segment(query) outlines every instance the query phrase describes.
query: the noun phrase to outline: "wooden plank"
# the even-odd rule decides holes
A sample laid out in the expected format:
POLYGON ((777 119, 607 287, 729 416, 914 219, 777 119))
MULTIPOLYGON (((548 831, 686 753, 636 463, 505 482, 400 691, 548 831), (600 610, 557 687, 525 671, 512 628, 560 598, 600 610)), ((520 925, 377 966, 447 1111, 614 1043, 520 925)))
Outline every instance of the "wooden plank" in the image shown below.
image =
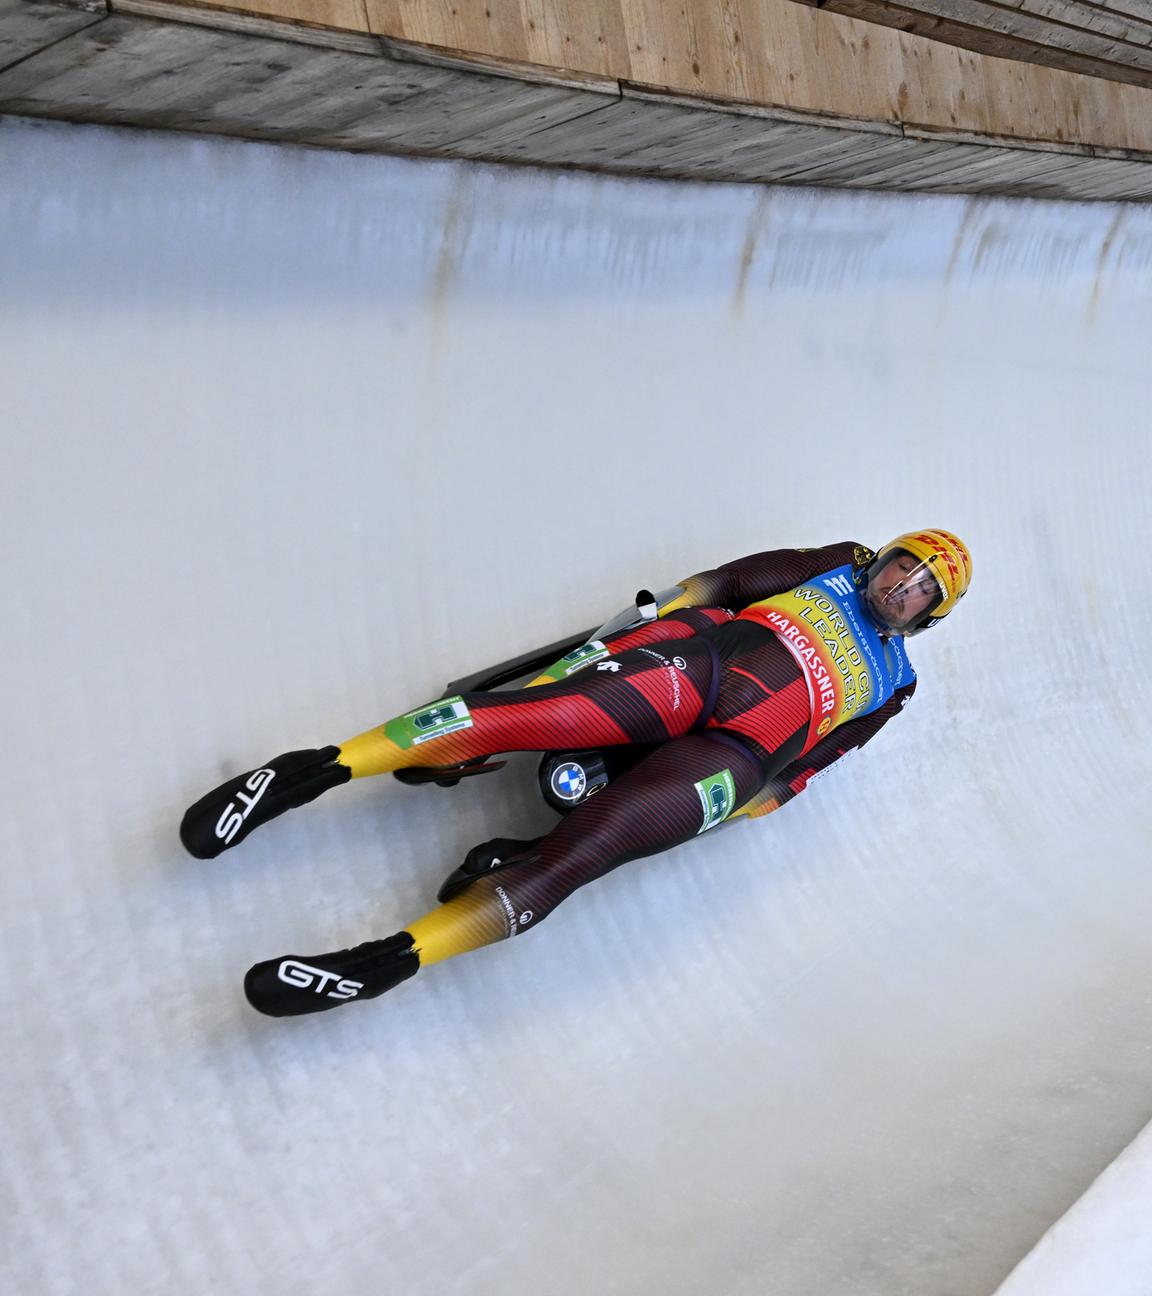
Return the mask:
MULTIPOLYGON (((465 0, 420 0, 416 3, 395 4, 393 0, 369 0, 365 7, 370 30, 375 34, 520 62, 540 62, 532 56, 529 26, 518 0, 486 0, 482 3, 469 3, 465 0)), ((553 51, 560 56, 546 60, 552 68, 574 67, 582 71, 595 71, 564 60, 561 46, 553 51)))
MULTIPOLYGON (((846 182, 865 175, 884 175, 893 169, 910 163, 909 147, 904 140, 894 140, 879 146, 868 147, 862 141, 845 141, 845 147, 839 151, 825 150, 820 153, 799 154, 786 165, 773 167, 771 181, 802 185, 846 187, 846 182)), ((886 187, 882 182, 865 187, 886 187)))
POLYGON ((115 15, 0 74, 0 111, 110 123, 145 123, 156 126, 273 138, 294 138, 306 123, 354 121, 362 117, 367 96, 377 97, 381 112, 421 92, 421 86, 395 70, 385 60, 291 42, 240 36, 206 27, 115 15))
POLYGON ((1017 60, 1076 75, 1101 78, 1144 88, 1152 86, 1152 71, 1147 67, 1144 45, 1121 43, 1095 37, 1091 32, 1072 31, 1015 7, 953 0, 908 0, 898 5, 885 0, 824 0, 821 11, 888 26, 901 32, 963 48, 989 58, 1017 60))
MULTIPOLYGON (((935 145, 933 165, 923 153, 914 159, 897 152, 914 142, 843 132, 831 147, 826 141, 828 128, 765 123, 760 139, 734 141, 701 124, 683 119, 633 123, 630 129, 614 121, 606 141, 601 129, 609 123, 601 119, 590 133, 588 120, 575 120, 558 129, 536 132, 523 138, 513 151, 479 138, 469 141, 469 156, 551 165, 574 165, 612 173, 740 181, 946 193, 963 192, 1009 193, 1027 197, 1147 199, 1152 196, 1152 164, 1130 163, 1127 175, 1085 177, 1078 169, 1101 166, 1090 155, 1066 156, 1051 150, 1017 150, 978 146, 935 145), (789 132, 788 140, 772 139, 775 132, 789 132)), ((629 111, 624 105, 604 113, 629 111)))
POLYGON ((52 0, 0 0, 0 69, 10 66, 33 53, 101 20, 107 13, 106 0, 80 0, 76 3, 56 2, 52 0))
POLYGON ((379 51, 369 55, 223 32, 201 25, 171 24, 140 17, 112 16, 92 32, 83 32, 0 75, 0 111, 118 124, 136 124, 350 148, 430 151, 447 149, 461 137, 497 129, 513 118, 540 125, 583 114, 606 100, 599 94, 392 62, 379 51))
MULTIPOLYGON (((469 147, 471 141, 500 137, 511 130, 522 133, 540 130, 591 114, 612 103, 601 95, 485 77, 467 77, 467 84, 456 83, 423 92, 420 97, 405 104, 403 113, 391 115, 386 121, 360 126, 361 138, 379 149, 397 146, 420 152, 435 152, 445 156, 470 156, 469 147)), ((311 142, 327 142, 328 134, 314 137, 311 142)))
POLYGON ((1047 192, 1041 192, 1035 196, 1098 201, 1148 201, 1152 196, 1152 185, 1148 179, 1149 168, 1145 165, 1139 169, 1130 168, 1128 164, 1096 160, 1085 163, 1076 163, 1070 160, 1057 177, 1052 177, 1047 192))
POLYGON ((776 181, 797 180, 819 167, 834 165, 846 161, 852 164, 853 172, 865 166, 875 166, 887 159, 903 156, 905 145, 899 137, 883 140, 863 134, 821 131, 810 127, 776 127, 759 138, 733 149, 726 160, 732 178, 776 181))
POLYGON ((581 165, 651 175, 684 174, 713 179, 776 179, 814 170, 819 165, 858 166, 865 160, 904 151, 908 146, 898 132, 891 135, 840 130, 826 126, 797 125, 742 113, 733 114, 625 100, 607 110, 491 147, 494 141, 478 137, 469 144, 469 155, 508 160, 581 165))
POLYGON ((1139 19, 1146 17, 1148 12, 1147 0, 1097 0, 1101 8, 1120 14, 1139 19))
MULTIPOLYGON (((367 33, 368 26, 364 0, 179 0, 180 5, 191 10, 200 10, 209 15, 237 14, 318 28, 367 33)), ((110 9, 119 10, 123 7, 118 0, 109 0, 110 9)))
POLYGON ((1096 150, 1092 146, 1067 142, 1024 140, 1008 136, 1000 136, 989 133, 956 130, 909 122, 902 125, 903 134, 909 138, 926 140, 930 142, 971 144, 986 148, 1009 148, 1024 152, 1056 152, 1063 156, 1074 156, 1091 157, 1096 156, 1096 150))
POLYGON ((514 79, 549 85, 592 90, 618 98, 619 86, 615 79, 597 74, 544 67, 522 61, 497 58, 467 51, 446 49, 409 40, 399 40, 384 36, 376 36, 377 47, 394 61, 419 63, 429 66, 514 79))
POLYGON ((120 15, 134 15, 211 28, 215 30, 315 45, 376 56, 379 52, 378 38, 335 26, 320 26, 292 21, 276 20, 256 15, 189 4, 182 0, 108 0, 114 12, 120 15))
POLYGON ((1119 13, 1091 0, 1024 0, 1018 7, 1070 28, 1091 31, 1131 43, 1152 45, 1152 9, 1147 4, 1140 15, 1119 13))
POLYGON ((569 69, 577 68, 610 78, 621 64, 626 45, 623 11, 619 5, 588 5, 582 0, 522 0, 517 6, 526 32, 527 57, 537 63, 550 63, 555 55, 559 56, 558 66, 569 69))
MULTIPOLYGON (((1152 44, 1152 10, 1146 4, 1142 12, 1125 13, 1106 7, 1095 0, 986 0, 984 9, 1000 12, 982 15, 976 7, 959 0, 954 5, 930 6, 922 0, 861 0, 860 16, 871 13, 870 21, 885 22, 879 11, 886 8, 905 23, 919 12, 936 15, 941 20, 953 19, 959 23, 996 30, 1013 30, 999 25, 1014 15, 1033 22, 1044 22, 1052 35, 1063 29, 1066 40, 1074 40, 1078 33, 1109 38, 1120 43, 1146 47, 1152 44)), ((821 8, 838 9, 835 0, 795 0, 821 8)))
POLYGON ((906 1, 904 8, 911 8, 970 27, 979 27, 1050 49, 1083 55, 1097 62, 1119 64, 1122 69, 1148 71, 1152 66, 1152 51, 1143 45, 1085 28, 1067 26, 1034 12, 1026 5, 1015 6, 998 3, 993 0, 916 0, 913 6, 906 1))
MULTIPOLYGON (((331 94, 347 79, 340 72, 342 62, 356 57, 283 41, 244 38, 205 27, 115 15, 100 24, 0 74, 0 108, 11 113, 60 117, 75 114, 85 121, 126 124, 147 121, 163 126, 244 134, 268 121, 273 135, 291 135, 281 123, 286 110, 284 86, 295 73, 320 90, 327 77, 331 94), (247 96, 250 110, 236 109, 247 96)), ((381 87, 381 95, 403 98, 414 92, 402 85, 381 87)))
POLYGON ((498 142, 479 137, 468 144, 469 156, 564 165, 581 165, 655 173, 686 158, 706 157, 716 170, 723 170, 721 161, 742 125, 720 114, 690 114, 677 109, 665 112, 623 100, 591 114, 498 142))
POLYGON ((698 120, 680 112, 665 113, 622 100, 608 108, 524 137, 502 157, 507 160, 542 161, 564 165, 620 166, 631 171, 657 169, 673 164, 682 156, 706 155, 710 160, 721 156, 735 126, 721 115, 701 114, 698 120))
POLYGON ((972 169, 973 164, 986 160, 988 150, 951 144, 931 144, 925 141, 903 140, 900 149, 887 155, 863 159, 854 167, 822 167, 818 170, 797 173, 789 178, 800 182, 819 180, 849 187, 900 189, 925 181, 937 182, 950 180, 953 175, 965 168, 972 169))
POLYGON ((885 187, 920 192, 928 187, 935 192, 946 190, 957 192, 1018 192, 1025 184, 1033 194, 1064 174, 1069 164, 1067 155, 991 147, 938 144, 939 148, 961 151, 953 162, 942 156, 935 171, 926 170, 920 174, 889 175, 883 178, 885 187))
POLYGON ((904 188, 909 192, 973 194, 1066 200, 1133 199, 1146 200, 1152 193, 1152 184, 1147 176, 1140 182, 1110 180, 1098 172, 1090 175, 1089 168, 1102 164, 1069 159, 1039 173, 1030 173, 1020 168, 1016 150, 990 150, 990 155, 969 172, 962 171, 921 181, 910 181, 904 188))
POLYGON ((896 135, 901 133, 901 127, 895 122, 864 118, 855 118, 829 112, 803 111, 772 104, 758 104, 703 94, 690 96, 656 86, 626 81, 619 83, 622 96, 665 106, 677 106, 697 110, 709 108, 726 113, 795 124, 833 127, 837 129, 896 135))
POLYGON ((539 164, 559 166, 580 165, 576 160, 564 158, 562 145, 541 145, 537 138, 610 107, 612 102, 600 97, 590 106, 582 101, 576 104, 570 97, 556 104, 539 104, 530 109, 520 106, 506 112, 492 111, 485 118, 482 129, 466 129, 452 140, 443 140, 434 146, 413 145, 418 151, 439 156, 502 162, 539 164))
MULTIPOLYGON (((938 192, 968 191, 1011 192, 1039 196, 1071 196, 1072 186, 1062 181, 1070 164, 1093 159, 1093 150, 1086 146, 1031 140, 1025 149, 1006 147, 1015 144, 1014 140, 942 129, 931 135, 926 130, 920 137, 933 146, 930 153, 894 150, 888 153, 863 152, 854 140, 822 154, 811 144, 809 155, 818 165, 799 162, 804 156, 804 146, 796 147, 790 162, 782 165, 779 158, 760 158, 758 171, 739 167, 743 148, 745 160, 753 156, 744 144, 728 151, 719 168, 731 174, 742 170, 741 178, 807 183, 923 190, 938 192)), ((1114 190, 1121 197, 1146 197, 1152 193, 1152 169, 1141 172, 1137 161, 1114 190)), ((1077 186, 1075 196, 1091 196, 1091 185, 1077 186)), ((707 165, 687 168, 693 174, 715 169, 707 165)), ((910 143, 918 136, 905 131, 910 143)), ((738 105, 737 112, 749 111, 744 105, 738 105)), ((688 106, 692 101, 686 98, 678 101, 688 106)))
POLYGON ((1114 145, 1122 138, 1126 147, 1152 148, 1152 91, 1028 64, 1009 64, 925 40, 912 49, 917 70, 907 77, 908 92, 900 118, 945 127, 974 130, 1008 137, 1114 145), (959 60, 963 73, 959 78, 937 75, 941 60, 959 60))

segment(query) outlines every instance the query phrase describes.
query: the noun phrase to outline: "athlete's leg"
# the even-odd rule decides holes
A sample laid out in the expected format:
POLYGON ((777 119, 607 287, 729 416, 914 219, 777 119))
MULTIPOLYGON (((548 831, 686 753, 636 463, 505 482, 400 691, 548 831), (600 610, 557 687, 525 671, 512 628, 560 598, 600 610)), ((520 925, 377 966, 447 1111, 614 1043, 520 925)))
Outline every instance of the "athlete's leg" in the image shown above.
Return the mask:
POLYGON ((252 1006, 273 1016, 321 1011, 351 998, 374 998, 424 966, 534 928, 572 891, 628 861, 660 852, 690 839, 719 822, 758 791, 764 780, 762 762, 739 740, 715 734, 695 734, 668 742, 622 777, 575 810, 524 855, 506 860, 449 900, 389 939, 326 955, 270 960, 251 969, 244 985, 252 1006))
POLYGON ((720 609, 692 609, 584 646, 556 664, 548 675, 538 677, 532 689, 466 694, 445 698, 385 723, 341 744, 338 759, 356 778, 408 767, 450 766, 481 756, 516 750, 548 750, 558 747, 591 747, 662 741, 689 731, 712 701, 716 656, 702 639, 687 645, 683 641, 726 622, 728 614, 720 609))
POLYGON ((688 607, 640 625, 619 631, 604 638, 605 646, 613 653, 622 652, 637 646, 652 646, 658 643, 691 637, 729 623, 733 618, 733 613, 726 609, 714 607, 688 607))
POLYGON ((585 643, 562 658, 529 682, 525 687, 534 688, 567 678, 587 664, 624 653, 630 649, 642 646, 654 647, 658 644, 691 637, 729 623, 733 615, 728 609, 705 607, 683 608, 674 613, 585 643))
POLYGON ((692 734, 664 744, 650 756, 572 812, 518 860, 514 858, 478 878, 455 897, 407 927, 423 965, 518 934, 539 923, 576 889, 629 861, 668 850, 719 823, 758 791, 764 780, 761 762, 740 742, 711 734, 692 734))
POLYGON ((440 700, 370 730, 340 745, 339 761, 355 778, 410 767, 455 765, 475 757, 516 750, 539 750, 657 742, 684 734, 706 715, 715 674, 715 659, 706 640, 692 638, 661 648, 639 647, 583 668, 568 679, 529 690, 472 693, 440 700))
POLYGON ((530 690, 471 693, 438 700, 374 728, 340 745, 313 751, 293 752, 223 784, 188 809, 181 826, 181 838, 192 855, 210 859, 243 840, 255 827, 351 778, 413 767, 445 767, 499 752, 660 742, 683 734, 708 717, 716 685, 716 657, 707 637, 693 637, 654 647, 638 647, 588 666, 570 678, 530 690))

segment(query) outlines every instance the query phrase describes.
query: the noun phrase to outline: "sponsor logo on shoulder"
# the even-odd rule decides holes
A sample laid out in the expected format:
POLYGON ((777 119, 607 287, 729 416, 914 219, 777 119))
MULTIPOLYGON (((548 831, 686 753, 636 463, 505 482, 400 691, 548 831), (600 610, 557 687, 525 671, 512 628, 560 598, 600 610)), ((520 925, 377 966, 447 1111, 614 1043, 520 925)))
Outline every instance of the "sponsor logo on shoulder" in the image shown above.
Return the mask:
POLYGON ((363 982, 340 978, 339 974, 292 959, 281 960, 277 973, 279 979, 286 984, 301 989, 312 989, 315 993, 339 1000, 355 998, 363 987, 363 982), (333 989, 325 991, 325 986, 332 982, 337 983, 333 989))
POLYGON ((839 573, 830 577, 824 579, 822 583, 828 588, 841 595, 851 595, 854 591, 855 587, 851 581, 844 575, 839 573))
POLYGON ((600 663, 596 667, 597 671, 601 671, 616 672, 620 670, 620 666, 618 662, 612 661, 605 661, 600 663))
POLYGON ((215 836, 227 844, 231 842, 276 775, 276 771, 268 768, 263 768, 252 773, 245 782, 243 791, 237 792, 234 799, 228 803, 215 825, 215 836), (244 808, 238 808, 237 802, 244 808))

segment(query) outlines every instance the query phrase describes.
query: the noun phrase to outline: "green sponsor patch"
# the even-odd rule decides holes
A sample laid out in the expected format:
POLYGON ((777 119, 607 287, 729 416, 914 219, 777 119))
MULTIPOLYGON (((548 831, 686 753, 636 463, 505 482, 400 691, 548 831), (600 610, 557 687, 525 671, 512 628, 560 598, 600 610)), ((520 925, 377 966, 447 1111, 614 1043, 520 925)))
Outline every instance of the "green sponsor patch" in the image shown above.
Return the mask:
POLYGON ((697 835, 723 821, 735 808, 735 794, 734 781, 729 769, 725 769, 720 772, 694 784, 700 798, 703 812, 703 821, 697 835))
POLYGON ((412 711, 398 718, 388 721, 385 726, 385 735, 404 751, 429 740, 463 729, 472 727, 473 721, 468 708, 460 695, 438 701, 412 711))
POLYGON ((577 648, 563 657, 543 674, 554 680, 562 680, 591 663, 609 656, 608 650, 601 641, 593 641, 577 648))

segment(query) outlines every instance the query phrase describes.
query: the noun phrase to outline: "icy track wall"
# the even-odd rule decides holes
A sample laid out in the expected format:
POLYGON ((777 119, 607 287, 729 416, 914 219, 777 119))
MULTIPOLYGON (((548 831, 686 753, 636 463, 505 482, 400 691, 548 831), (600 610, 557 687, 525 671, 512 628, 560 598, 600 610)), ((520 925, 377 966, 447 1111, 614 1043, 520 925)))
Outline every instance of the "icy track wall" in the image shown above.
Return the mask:
POLYGON ((407 1293, 796 1296, 988 1294, 1150 1117, 1150 767, 1142 666, 1149 634, 1147 413, 1152 220, 1149 210, 655 183, 350 156, 11 121, 0 128, 0 236, 6 731, 3 749, 4 1289, 49 1295, 407 1293), (451 792, 368 779, 286 817, 216 863, 193 862, 175 838, 182 808, 223 777, 280 751, 339 740, 436 695, 446 679, 597 621, 649 587, 756 549, 856 538, 874 544, 922 524, 954 528, 975 551, 974 591, 947 625, 911 645, 921 691, 872 746, 779 813, 623 868, 578 894, 532 935, 439 965, 380 1001, 294 1022, 259 1019, 242 1000, 240 978, 253 960, 385 936, 428 909, 442 878, 477 840, 545 829, 530 758, 451 792))

